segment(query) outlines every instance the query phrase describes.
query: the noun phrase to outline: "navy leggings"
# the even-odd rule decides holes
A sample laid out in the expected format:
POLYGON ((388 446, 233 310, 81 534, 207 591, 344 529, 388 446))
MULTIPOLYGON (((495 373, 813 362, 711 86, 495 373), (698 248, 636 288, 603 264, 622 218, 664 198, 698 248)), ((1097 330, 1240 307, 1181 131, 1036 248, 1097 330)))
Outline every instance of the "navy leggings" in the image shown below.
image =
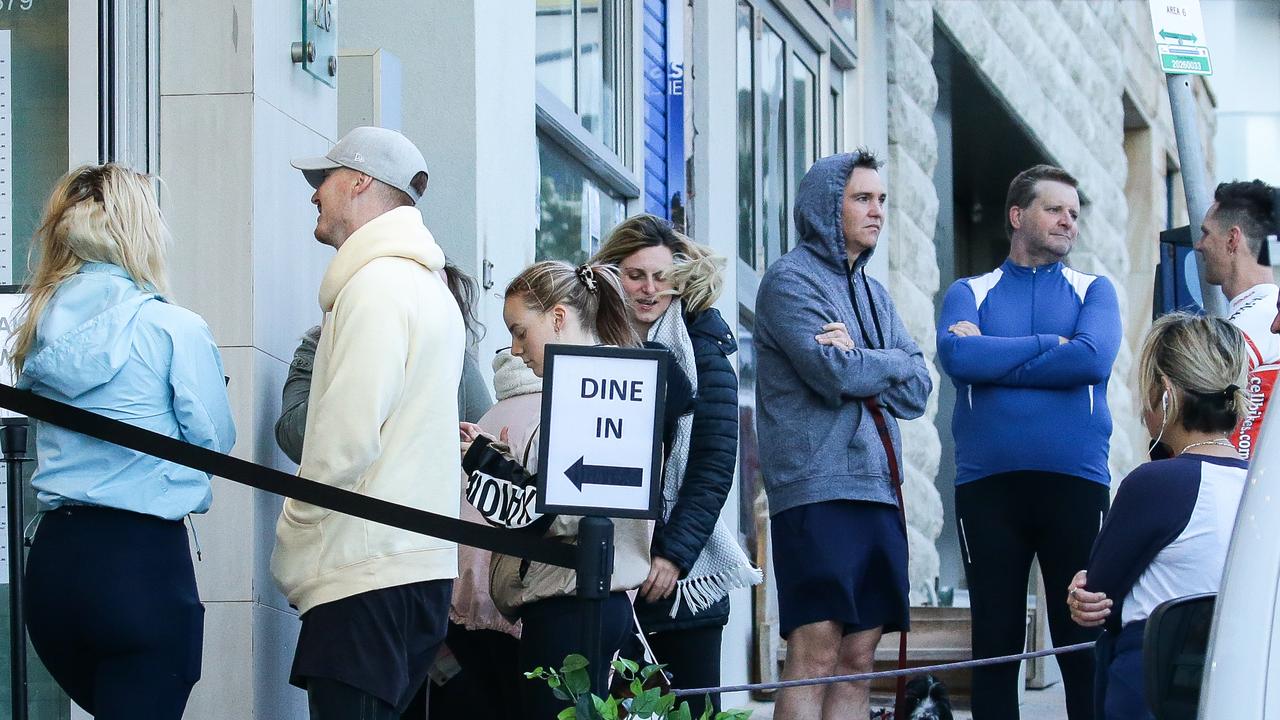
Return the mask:
POLYGON ((31 643, 45 666, 74 702, 101 720, 180 720, 192 687, 200 676, 204 609, 199 599, 183 523, 113 509, 85 506, 68 506, 44 513, 29 555, 26 573, 26 617, 31 643))

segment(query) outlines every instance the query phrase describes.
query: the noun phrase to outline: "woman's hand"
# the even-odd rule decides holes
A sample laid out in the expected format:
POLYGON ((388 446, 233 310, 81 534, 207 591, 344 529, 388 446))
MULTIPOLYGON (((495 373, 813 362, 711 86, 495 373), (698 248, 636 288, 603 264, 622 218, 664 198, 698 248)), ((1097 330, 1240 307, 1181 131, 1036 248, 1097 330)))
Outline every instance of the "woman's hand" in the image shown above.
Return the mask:
POLYGON ((1072 620, 1083 627, 1094 627, 1102 625, 1110 614, 1113 601, 1107 598, 1104 593, 1087 591, 1083 589, 1086 585, 1087 575, 1086 570, 1080 570, 1069 584, 1067 601, 1072 620))
POLYGON ((483 435, 487 436, 479 426, 473 423, 463 421, 459 423, 461 450, 461 455, 465 456, 474 441, 479 437, 483 435))
POLYGON ((679 578, 680 570, 674 563, 662 557, 654 556, 651 562, 651 569, 648 577, 640 587, 639 592, 641 597, 647 602, 651 603, 667 597, 672 593, 679 578))

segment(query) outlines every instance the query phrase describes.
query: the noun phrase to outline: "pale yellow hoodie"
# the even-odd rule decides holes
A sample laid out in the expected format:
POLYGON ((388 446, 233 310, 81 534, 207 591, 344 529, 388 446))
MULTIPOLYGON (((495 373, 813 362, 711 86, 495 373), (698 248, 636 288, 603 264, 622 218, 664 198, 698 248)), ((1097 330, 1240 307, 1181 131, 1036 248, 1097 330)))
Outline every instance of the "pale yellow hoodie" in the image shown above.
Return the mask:
MULTIPOLYGON (((465 332, 461 314, 440 274, 445 257, 414 207, 401 207, 379 216, 354 232, 339 249, 322 280, 319 297, 324 319, 316 353, 300 476, 330 485, 456 518, 460 502, 457 392, 463 359, 465 332)), ((271 561, 272 574, 292 605, 303 613, 318 605, 372 590, 428 580, 455 578, 458 554, 454 543, 370 522, 288 499, 277 522, 277 540, 271 561)))

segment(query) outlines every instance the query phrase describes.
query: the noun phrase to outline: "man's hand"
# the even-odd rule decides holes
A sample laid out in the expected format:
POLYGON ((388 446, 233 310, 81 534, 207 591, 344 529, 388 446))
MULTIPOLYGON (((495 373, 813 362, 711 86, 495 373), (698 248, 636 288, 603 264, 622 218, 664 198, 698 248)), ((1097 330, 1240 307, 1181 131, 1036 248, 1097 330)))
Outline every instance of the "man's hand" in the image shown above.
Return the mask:
POLYGON ((849 351, 854 349, 854 344, 844 324, 839 322, 825 324, 822 329, 823 333, 816 335, 815 339, 822 345, 834 346, 842 350, 849 351))
POLYGON ((1072 620, 1082 627, 1094 627, 1102 625, 1110 614, 1113 601, 1107 598, 1104 593, 1092 592, 1082 589, 1086 586, 1087 574, 1085 570, 1081 570, 1073 578, 1068 588, 1067 603, 1069 607, 1072 620))
POLYGON ((674 589, 679 578, 680 571, 674 563, 662 557, 654 556, 652 560, 650 573, 639 589, 640 596, 647 602, 655 602, 670 595, 674 589))
POLYGON ((982 335, 981 331, 976 324, 968 321, 960 321, 951 325, 948 330, 951 334, 963 337, 974 337, 982 335))

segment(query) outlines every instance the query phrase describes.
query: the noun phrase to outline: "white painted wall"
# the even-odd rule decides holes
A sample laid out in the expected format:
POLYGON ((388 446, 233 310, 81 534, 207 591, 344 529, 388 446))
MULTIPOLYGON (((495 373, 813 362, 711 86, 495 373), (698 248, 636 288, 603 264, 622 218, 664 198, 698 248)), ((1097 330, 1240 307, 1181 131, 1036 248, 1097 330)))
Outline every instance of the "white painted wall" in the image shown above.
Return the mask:
POLYGON ((1237 0, 1233 2, 1205 2, 1201 4, 1214 72, 1211 83, 1217 98, 1217 129, 1214 139, 1217 181, 1261 179, 1273 185, 1280 184, 1280 4, 1272 0, 1237 0))
MULTIPOLYGON (((736 3, 694 3, 692 28, 692 62, 686 69, 688 100, 692 100, 693 126, 686 129, 686 135, 692 137, 693 171, 691 175, 689 231, 693 239, 713 247, 720 255, 729 259, 725 275, 725 285, 717 307, 732 329, 737 327, 738 317, 737 164, 737 113, 723 111, 737 106, 736 71, 734 59, 736 51, 736 3)), ((752 589, 740 589, 730 593, 730 619, 721 638, 721 684, 749 683, 753 616, 752 589)), ((740 531, 740 484, 735 482, 720 516, 733 533, 740 531)), ((748 693, 728 693, 722 697, 722 708, 745 707, 748 693)))
POLYGON ((344 47, 383 48, 400 58, 402 74, 402 131, 422 149, 432 173, 427 193, 419 207, 449 259, 477 278, 485 258, 494 264, 492 289, 483 292, 479 315, 488 330, 477 353, 487 377, 489 360, 497 349, 510 344, 501 316, 501 299, 495 296, 533 259, 538 171, 534 126, 534 4, 492 0, 464 0, 446 3, 423 3, 412 0, 387 1, 377 12, 350 12, 342 18, 340 44, 344 47))
MULTIPOLYGON (((315 210, 309 201, 311 189, 288 162, 291 157, 324 153, 335 138, 336 93, 290 62, 289 47, 301 29, 301 4, 242 0, 212 5, 164 0, 161 4, 161 98, 160 173, 167 183, 163 206, 175 240, 171 261, 176 300, 204 316, 222 350, 238 433, 236 456, 281 468, 292 467, 275 446, 273 432, 283 380, 298 336, 320 320, 317 296, 318 283, 331 253, 312 238, 315 210)), ((191 696, 187 718, 303 718, 306 696, 286 683, 297 631, 297 617, 277 591, 267 569, 280 499, 215 479, 215 501, 209 514, 194 521, 204 555, 195 570, 206 612, 203 677, 191 696)))

